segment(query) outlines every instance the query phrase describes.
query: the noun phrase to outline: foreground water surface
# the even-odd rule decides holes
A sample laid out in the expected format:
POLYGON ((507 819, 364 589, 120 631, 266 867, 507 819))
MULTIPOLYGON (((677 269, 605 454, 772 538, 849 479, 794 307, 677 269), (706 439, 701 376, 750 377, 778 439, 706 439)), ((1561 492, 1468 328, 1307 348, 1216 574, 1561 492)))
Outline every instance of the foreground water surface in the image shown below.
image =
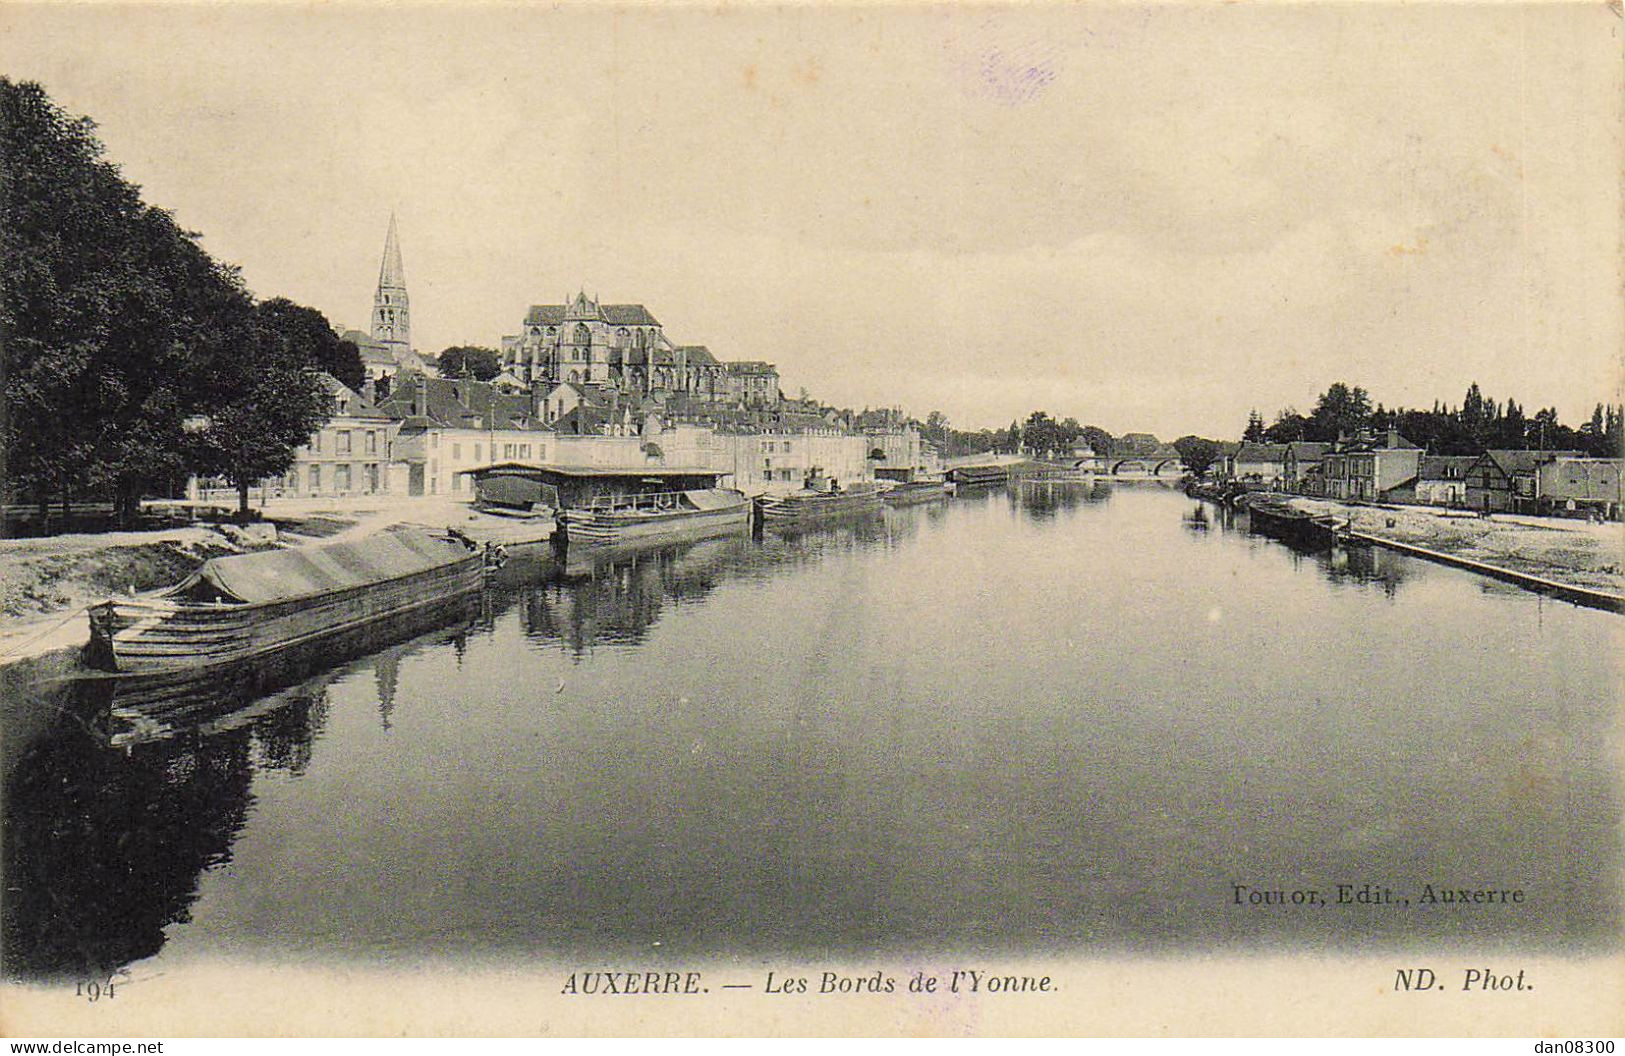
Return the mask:
POLYGON ((951 950, 1019 954, 1280 947, 1349 950, 1452 944, 1554 951, 1613 948, 1620 924, 1619 619, 1378 550, 1306 555, 1247 532, 1242 519, 1155 485, 994 491, 787 540, 720 539, 573 568, 515 560, 465 619, 326 668, 271 693, 193 686, 183 704, 78 690, 62 721, 10 744, 5 801, 5 963, 13 976, 71 974, 214 955, 405 960, 440 955, 505 958, 885 955, 951 950), (1254 906, 1235 889, 1337 894, 1337 884, 1391 891, 1389 904, 1254 906), (1422 904, 1423 886, 1520 891, 1521 904, 1422 904))

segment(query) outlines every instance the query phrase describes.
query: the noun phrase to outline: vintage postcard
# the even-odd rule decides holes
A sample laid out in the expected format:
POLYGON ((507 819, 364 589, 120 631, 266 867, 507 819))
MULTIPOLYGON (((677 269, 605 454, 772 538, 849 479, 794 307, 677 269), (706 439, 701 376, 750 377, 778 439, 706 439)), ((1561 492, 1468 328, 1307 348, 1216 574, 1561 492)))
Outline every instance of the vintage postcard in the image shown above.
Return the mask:
POLYGON ((1489 1035, 1588 1039, 1625 1033, 1621 712, 1625 603, 1621 12, 1617 3, 1079 3, 1075 4, 0 4, 0 339, 4 348, 0 537, 1 1029, 10 1037, 529 1035, 1489 1035))

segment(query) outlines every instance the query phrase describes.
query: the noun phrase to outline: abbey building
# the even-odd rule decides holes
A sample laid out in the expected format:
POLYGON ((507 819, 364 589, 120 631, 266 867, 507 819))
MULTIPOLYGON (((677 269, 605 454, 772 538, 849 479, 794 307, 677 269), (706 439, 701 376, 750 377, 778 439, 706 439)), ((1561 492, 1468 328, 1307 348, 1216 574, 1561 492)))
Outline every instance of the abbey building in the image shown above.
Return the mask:
POLYGON ((659 320, 642 304, 604 304, 580 291, 569 303, 532 305, 526 313, 520 333, 502 337, 502 366, 522 383, 547 390, 559 385, 588 386, 629 396, 662 398, 677 395, 698 401, 764 406, 778 403, 777 373, 766 363, 754 362, 737 364, 720 362, 704 345, 678 345, 667 337, 659 320))

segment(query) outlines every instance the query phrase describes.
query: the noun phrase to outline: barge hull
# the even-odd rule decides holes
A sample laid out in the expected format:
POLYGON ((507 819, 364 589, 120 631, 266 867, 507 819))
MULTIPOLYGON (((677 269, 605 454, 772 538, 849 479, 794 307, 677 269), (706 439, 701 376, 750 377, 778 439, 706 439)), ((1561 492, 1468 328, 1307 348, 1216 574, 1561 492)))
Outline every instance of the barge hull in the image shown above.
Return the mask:
POLYGON ((255 604, 209 604, 162 599, 114 599, 91 609, 91 661, 121 672, 198 669, 236 663, 442 604, 483 587, 485 558, 475 552, 459 562, 376 583, 365 584, 313 598, 298 598, 255 604))

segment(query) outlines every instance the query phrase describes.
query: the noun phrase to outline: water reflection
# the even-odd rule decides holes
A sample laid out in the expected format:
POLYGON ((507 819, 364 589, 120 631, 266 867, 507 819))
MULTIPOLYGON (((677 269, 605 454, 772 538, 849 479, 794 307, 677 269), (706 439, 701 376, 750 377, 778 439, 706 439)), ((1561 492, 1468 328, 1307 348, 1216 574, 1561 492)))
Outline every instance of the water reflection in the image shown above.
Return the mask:
POLYGON ((160 950, 167 926, 188 921, 201 874, 231 860, 231 847, 251 808, 253 775, 279 772, 298 777, 308 769, 328 716, 328 685, 345 669, 334 665, 377 648, 366 662, 376 679, 380 723, 389 729, 400 660, 405 654, 466 638, 467 605, 360 631, 319 646, 290 650, 263 664, 203 674, 86 679, 41 689, 30 705, 57 718, 11 762, 5 786, 0 870, 7 879, 1 958, 7 978, 89 977, 113 972, 160 950), (410 633, 418 637, 378 647, 410 633))
POLYGON ((1083 505, 1107 502, 1111 496, 1112 486, 1104 481, 1085 482, 1025 480, 1010 484, 1006 492, 1010 508, 1021 511, 1036 522, 1053 521, 1061 512, 1073 510, 1083 505))
POLYGON ((721 583, 731 579, 758 580, 789 573, 837 555, 899 547, 917 532, 921 524, 940 520, 945 514, 941 507, 919 507, 883 511, 884 515, 790 531, 768 533, 757 539, 739 535, 673 545, 620 548, 581 548, 567 556, 563 566, 542 562, 508 572, 488 598, 496 613, 514 605, 520 610, 525 637, 538 644, 562 643, 577 659, 598 646, 637 646, 670 608, 705 601, 721 583))
POLYGON ((231 847, 249 812, 254 768, 292 765, 309 751, 288 741, 299 735, 298 723, 271 731, 244 727, 193 743, 165 742, 119 751, 83 728, 64 727, 29 750, 5 794, 4 871, 9 889, 3 904, 5 971, 12 978, 78 976, 109 973, 157 952, 165 941, 165 927, 188 919, 201 872, 231 860, 231 847))
POLYGON ((932 949, 1014 952, 1299 945, 1340 949, 1470 940, 1544 950, 1605 947, 1618 935, 1620 858, 1611 653, 1617 618, 1488 591, 1469 575, 1366 549, 1303 553, 1245 531, 1245 519, 1152 485, 999 487, 798 535, 719 539, 650 550, 510 561, 475 606, 448 626, 259 680, 173 685, 100 682, 76 688, 56 725, 24 741, 6 783, 4 961, 15 976, 72 974, 231 949, 276 956, 294 948, 350 956, 631 956, 739 953, 863 956, 932 949), (1232 913, 1227 885, 1298 882, 1515 883, 1533 894, 1519 915, 1232 913), (312 870, 343 882, 290 884, 312 870))

